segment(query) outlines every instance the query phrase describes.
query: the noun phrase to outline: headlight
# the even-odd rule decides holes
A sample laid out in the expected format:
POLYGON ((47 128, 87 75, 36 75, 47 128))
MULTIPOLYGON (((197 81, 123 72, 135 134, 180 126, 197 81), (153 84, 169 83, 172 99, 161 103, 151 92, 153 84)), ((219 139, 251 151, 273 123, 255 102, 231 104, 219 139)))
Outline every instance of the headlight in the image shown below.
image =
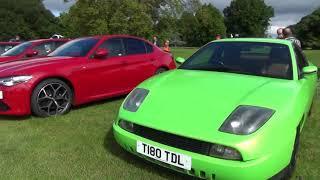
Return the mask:
POLYGON ((275 111, 271 109, 261 107, 249 106, 239 106, 227 119, 220 128, 219 130, 223 132, 225 132, 240 135, 247 135, 251 134, 255 132, 265 124, 271 117, 274 113, 275 111))
POLYGON ((129 132, 134 133, 135 131, 135 129, 134 124, 128 121, 122 120, 120 120, 118 124, 121 128, 129 132))
POLYGON ((14 76, 12 77, 4 78, 0 78, 0 85, 7 86, 13 86, 17 84, 29 81, 31 78, 32 80, 32 76, 14 76))
POLYGON ((241 155, 236 149, 229 147, 221 145, 215 144, 211 146, 209 151, 209 155, 213 157, 225 159, 230 160, 236 160, 240 161, 242 160, 242 156, 241 155))
POLYGON ((124 103, 123 109, 124 107, 124 109, 132 112, 136 112, 141 105, 147 95, 148 95, 149 91, 149 90, 144 89, 140 88, 138 88, 131 92, 129 96, 124 103))

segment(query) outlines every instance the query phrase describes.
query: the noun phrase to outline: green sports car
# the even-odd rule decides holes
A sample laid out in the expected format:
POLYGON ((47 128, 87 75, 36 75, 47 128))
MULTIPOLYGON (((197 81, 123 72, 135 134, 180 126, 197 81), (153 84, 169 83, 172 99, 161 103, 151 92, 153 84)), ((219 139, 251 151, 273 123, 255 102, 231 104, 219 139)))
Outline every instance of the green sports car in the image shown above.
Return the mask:
POLYGON ((183 63, 178 69, 161 74, 144 82, 131 92, 124 102, 120 109, 118 117, 114 123, 113 128, 116 141, 126 150, 145 159, 174 170, 201 178, 212 179, 281 179, 290 177, 294 169, 298 150, 300 133, 309 114, 316 89, 317 77, 317 67, 308 62, 300 48, 290 41, 271 39, 228 39, 210 42, 185 61, 181 57, 176 60, 183 63))

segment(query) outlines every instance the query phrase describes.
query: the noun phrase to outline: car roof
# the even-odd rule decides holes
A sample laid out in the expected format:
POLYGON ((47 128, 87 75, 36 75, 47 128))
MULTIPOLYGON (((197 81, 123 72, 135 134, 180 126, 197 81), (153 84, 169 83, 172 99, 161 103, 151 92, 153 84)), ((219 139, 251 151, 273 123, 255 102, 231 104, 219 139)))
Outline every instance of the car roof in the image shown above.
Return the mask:
POLYGON ((229 39, 224 39, 212 41, 213 42, 252 42, 269 43, 282 44, 290 46, 292 43, 291 41, 287 40, 280 39, 266 38, 227 38, 229 39))
POLYGON ((148 40, 141 37, 134 36, 130 35, 116 34, 112 35, 103 35, 83 37, 78 38, 78 39, 85 38, 91 38, 89 37, 96 38, 108 38, 106 39, 111 38, 130 38, 139 39, 146 42, 150 43, 152 43, 148 41, 148 40))
POLYGON ((2 44, 7 45, 17 45, 21 43, 22 42, 0 42, 0 44, 1 44, 4 45, 2 44))
POLYGON ((68 41, 71 39, 38 39, 34 40, 28 41, 29 42, 35 43, 45 41, 68 41))

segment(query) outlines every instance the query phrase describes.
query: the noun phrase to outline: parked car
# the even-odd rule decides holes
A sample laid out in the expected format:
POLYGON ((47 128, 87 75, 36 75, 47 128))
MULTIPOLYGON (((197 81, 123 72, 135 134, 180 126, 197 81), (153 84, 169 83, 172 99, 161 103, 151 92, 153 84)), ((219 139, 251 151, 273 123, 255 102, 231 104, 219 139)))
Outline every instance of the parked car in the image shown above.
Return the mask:
POLYGON ((149 42, 139 38, 128 36, 100 36, 81 38, 71 41, 65 44, 46 57, 33 59, 26 61, 18 61, 6 63, 0 65, 0 84, 1 88, 0 95, 0 114, 5 115, 27 115, 32 113, 38 116, 49 116, 62 114, 68 112, 72 105, 78 105, 98 100, 127 94, 137 85, 148 78, 156 74, 175 68, 175 63, 171 55, 154 46, 149 42))
MULTIPOLYGON (((218 40, 208 44, 202 48, 187 60, 176 70, 159 75, 142 83, 128 95, 120 109, 118 117, 113 126, 115 139, 126 150, 142 158, 180 172, 201 178, 210 179, 287 179, 293 172, 296 162, 301 130, 309 114, 316 88, 317 78, 317 67, 306 60, 301 49, 290 41, 269 39, 252 39, 236 39, 218 40)), ((179 57, 180 62, 185 61, 179 57)))
POLYGON ((34 40, 22 43, 7 51, 0 56, 0 63, 2 62, 6 62, 24 59, 28 59, 38 57, 43 57, 47 55, 52 52, 60 46, 70 40, 66 39, 40 39, 38 40, 34 40))
POLYGON ((21 43, 19 42, 0 42, 0 55, 7 51, 11 49, 15 46, 21 43))

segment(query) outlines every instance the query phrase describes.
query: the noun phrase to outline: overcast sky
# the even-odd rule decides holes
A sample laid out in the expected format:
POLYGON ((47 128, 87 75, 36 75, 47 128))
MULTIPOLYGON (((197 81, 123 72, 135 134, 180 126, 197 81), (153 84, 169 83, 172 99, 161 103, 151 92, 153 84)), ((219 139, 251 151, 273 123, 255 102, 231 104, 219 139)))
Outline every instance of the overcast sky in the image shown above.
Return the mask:
MULTIPOLYGON (((276 29, 279 27, 283 27, 297 23, 304 16, 309 14, 315 10, 316 8, 320 7, 320 0, 265 0, 266 4, 273 6, 275 11, 275 16, 276 17, 272 18, 271 25, 269 32, 271 34, 275 34, 276 29)), ((67 11, 74 2, 76 0, 72 0, 68 3, 64 3, 63 0, 44 0, 44 5, 54 13, 57 17, 61 12, 67 11)), ((222 11, 224 8, 230 4, 231 0, 203 0, 204 2, 208 2, 213 3, 216 7, 222 11)))

